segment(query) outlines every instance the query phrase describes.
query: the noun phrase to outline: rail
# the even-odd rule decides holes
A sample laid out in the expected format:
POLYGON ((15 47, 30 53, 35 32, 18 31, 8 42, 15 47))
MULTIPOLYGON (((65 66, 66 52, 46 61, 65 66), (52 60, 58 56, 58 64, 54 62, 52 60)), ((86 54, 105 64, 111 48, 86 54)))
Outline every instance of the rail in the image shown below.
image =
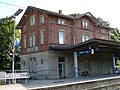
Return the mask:
POLYGON ((49 69, 51 70, 40 70, 32 74, 34 74, 34 77, 41 79, 53 79, 57 78, 57 74, 58 76, 57 71, 58 70, 53 70, 49 69))

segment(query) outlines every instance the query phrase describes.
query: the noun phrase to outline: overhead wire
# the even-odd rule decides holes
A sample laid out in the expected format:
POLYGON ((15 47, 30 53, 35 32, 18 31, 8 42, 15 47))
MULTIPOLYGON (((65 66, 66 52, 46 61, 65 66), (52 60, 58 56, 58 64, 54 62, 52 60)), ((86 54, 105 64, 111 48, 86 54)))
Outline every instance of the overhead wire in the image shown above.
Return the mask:
POLYGON ((8 3, 4 2, 2 2, 0 1, 1 4, 4 4, 12 6, 22 8, 26 8, 21 6, 20 6, 8 3))

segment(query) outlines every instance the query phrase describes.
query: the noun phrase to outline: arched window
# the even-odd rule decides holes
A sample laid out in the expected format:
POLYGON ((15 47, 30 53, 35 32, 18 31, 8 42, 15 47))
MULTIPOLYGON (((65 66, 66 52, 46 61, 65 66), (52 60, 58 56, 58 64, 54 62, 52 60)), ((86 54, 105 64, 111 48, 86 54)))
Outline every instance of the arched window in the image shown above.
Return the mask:
POLYGON ((37 58, 33 57, 33 72, 36 72, 36 59, 37 58))
POLYGON ((29 72, 33 72, 32 60, 32 58, 29 58, 29 72))

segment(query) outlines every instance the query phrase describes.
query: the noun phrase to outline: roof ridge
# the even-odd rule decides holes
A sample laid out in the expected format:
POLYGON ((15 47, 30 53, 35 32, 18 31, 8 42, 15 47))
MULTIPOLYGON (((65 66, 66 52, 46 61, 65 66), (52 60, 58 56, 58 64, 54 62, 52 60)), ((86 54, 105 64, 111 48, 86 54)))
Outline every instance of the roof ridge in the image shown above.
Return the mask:
POLYGON ((57 14, 65 16, 72 18, 74 18, 72 16, 68 15, 67 15, 53 11, 45 9, 43 9, 36 7, 32 6, 28 6, 29 8, 33 8, 47 12, 48 14, 51 13, 57 14))

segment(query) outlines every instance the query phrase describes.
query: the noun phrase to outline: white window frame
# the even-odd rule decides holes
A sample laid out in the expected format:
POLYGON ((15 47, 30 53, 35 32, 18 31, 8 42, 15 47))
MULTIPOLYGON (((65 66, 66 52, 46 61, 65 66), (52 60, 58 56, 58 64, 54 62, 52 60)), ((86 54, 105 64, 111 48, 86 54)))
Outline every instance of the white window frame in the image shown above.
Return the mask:
POLYGON ((82 34, 81 39, 82 37, 82 42, 84 42, 90 39, 89 35, 85 34, 82 34))
POLYGON ((83 33, 81 37, 82 38, 82 42, 85 42, 85 35, 83 33))
POLYGON ((90 39, 88 35, 85 36, 85 41, 88 41, 90 39))
POLYGON ((83 29, 89 29, 89 21, 84 19, 83 19, 82 23, 83 29))
POLYGON ((43 28, 40 32, 40 43, 43 44, 44 44, 44 30, 43 28))
POLYGON ((29 46, 32 47, 32 36, 30 34, 29 39, 29 46))
POLYGON ((45 22, 45 19, 44 14, 40 16, 40 22, 41 24, 45 22))
POLYGON ((23 47, 26 48, 26 36, 24 36, 23 39, 23 47))
POLYGON ((103 36, 102 35, 101 39, 105 40, 107 39, 103 36))
POLYGON ((36 59, 37 58, 33 57, 33 72, 36 72, 36 66, 37 62, 36 64, 36 59))
POLYGON ((32 35, 33 43, 32 41, 33 45, 34 47, 36 42, 35 43, 36 39, 35 38, 35 34, 32 35))
POLYGON ((64 44, 65 42, 65 32, 62 30, 60 30, 58 34, 59 44, 64 44))
POLYGON ((36 44, 36 39, 35 34, 31 34, 30 36, 29 34, 29 43, 30 47, 34 47, 36 44))
POLYGON ((58 24, 66 24, 66 20, 64 19, 58 18, 58 24))
POLYGON ((101 29, 101 33, 104 33, 105 35, 106 31, 106 30, 102 28, 101 29))
POLYGON ((26 26, 24 26, 24 31, 26 31, 26 26))
POLYGON ((29 72, 33 72, 33 68, 32 64, 33 62, 32 58, 29 58, 29 72))
POLYGON ((30 24, 31 26, 35 25, 35 15, 32 15, 30 18, 30 24))

